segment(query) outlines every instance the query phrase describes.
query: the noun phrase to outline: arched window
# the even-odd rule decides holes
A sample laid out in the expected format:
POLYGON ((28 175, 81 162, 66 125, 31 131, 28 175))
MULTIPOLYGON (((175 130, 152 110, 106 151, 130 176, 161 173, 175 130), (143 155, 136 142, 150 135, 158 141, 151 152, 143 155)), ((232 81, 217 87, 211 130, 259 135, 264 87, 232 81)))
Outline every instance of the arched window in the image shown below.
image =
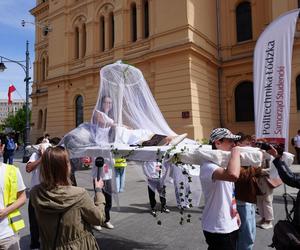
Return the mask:
POLYGON ((75 27, 75 52, 74 50, 75 59, 78 59, 79 57, 79 28, 77 27, 75 27))
POLYGON ((47 74, 46 72, 47 68, 46 63, 46 59, 44 55, 42 58, 41 73, 41 75, 42 81, 46 80, 46 76, 47 74))
POLYGON ((82 57, 84 57, 86 53, 86 26, 84 22, 82 25, 82 40, 81 47, 82 53, 82 57))
POLYGON ((297 110, 300 110, 300 75, 298 75, 296 79, 296 94, 297 106, 297 110))
POLYGON ((137 16, 136 5, 137 4, 133 3, 132 2, 130 10, 131 22, 131 41, 134 42, 137 40, 137 16))
POLYGON ((237 42, 240 42, 252 39, 252 23, 251 6, 250 2, 243 2, 239 4, 236 9, 236 26, 237 38, 237 42))
POLYGON ((254 121, 254 106, 253 87, 253 83, 248 81, 244 81, 237 86, 235 90, 235 110, 236 120, 237 122, 250 121, 254 121))
POLYGON ((44 131, 46 131, 47 119, 47 109, 45 109, 44 114, 44 131))
POLYGON ((104 16, 101 16, 100 19, 99 29, 99 33, 100 37, 99 38, 100 43, 99 45, 101 46, 99 47, 101 52, 103 52, 105 49, 105 21, 104 16))
POLYGON ((114 15, 112 11, 109 15, 109 47, 110 49, 114 47, 114 15))
POLYGON ((42 128, 42 123, 43 115, 43 111, 41 110, 39 110, 38 115, 38 119, 37 128, 40 129, 42 128))
POLYGON ((75 102, 75 111, 76 127, 79 126, 82 122, 83 124, 83 97, 80 95, 76 97, 75 102))
POLYGON ((149 5, 148 0, 144 0, 143 3, 143 29, 144 27, 143 32, 143 38, 148 38, 149 36, 149 5))

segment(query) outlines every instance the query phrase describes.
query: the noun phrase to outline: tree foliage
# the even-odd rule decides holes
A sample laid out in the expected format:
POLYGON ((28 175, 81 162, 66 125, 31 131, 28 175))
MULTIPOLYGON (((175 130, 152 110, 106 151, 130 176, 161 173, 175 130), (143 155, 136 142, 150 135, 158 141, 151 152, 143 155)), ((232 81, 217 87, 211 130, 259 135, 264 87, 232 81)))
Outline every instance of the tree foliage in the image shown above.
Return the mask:
POLYGON ((3 124, 3 128, 11 128, 12 130, 20 132, 22 134, 24 133, 26 126, 26 108, 24 105, 23 108, 18 110, 15 115, 11 114, 9 114, 3 124))

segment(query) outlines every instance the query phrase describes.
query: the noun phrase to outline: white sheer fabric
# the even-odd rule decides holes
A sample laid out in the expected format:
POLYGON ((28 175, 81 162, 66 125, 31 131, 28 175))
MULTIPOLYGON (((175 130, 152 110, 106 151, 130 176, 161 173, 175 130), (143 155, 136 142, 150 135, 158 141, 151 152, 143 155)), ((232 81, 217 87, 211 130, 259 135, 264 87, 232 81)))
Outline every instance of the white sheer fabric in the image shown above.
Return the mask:
POLYGON ((154 134, 169 135, 176 135, 170 128, 164 118, 140 70, 130 65, 118 62, 103 67, 100 72, 100 88, 97 102, 95 106, 91 120, 91 123, 103 129, 101 130, 97 129, 95 138, 98 145, 102 145, 106 143, 113 142, 128 144, 133 144, 141 140, 149 140, 154 134))

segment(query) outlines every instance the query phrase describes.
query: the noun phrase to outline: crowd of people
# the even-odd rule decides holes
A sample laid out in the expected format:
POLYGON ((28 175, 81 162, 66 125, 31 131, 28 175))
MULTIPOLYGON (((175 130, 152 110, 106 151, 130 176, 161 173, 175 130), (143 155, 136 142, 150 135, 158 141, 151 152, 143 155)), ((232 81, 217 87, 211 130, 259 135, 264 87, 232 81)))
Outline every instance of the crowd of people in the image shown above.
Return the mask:
MULTIPOLYGON (((47 135, 37 139, 35 149, 26 165, 26 172, 31 173, 31 180, 28 210, 30 229, 30 249, 100 249, 91 229, 101 230, 102 226, 111 229, 115 228, 110 219, 110 211, 112 207, 112 194, 124 191, 125 179, 126 159, 121 158, 111 161, 105 160, 101 170, 100 179, 98 173, 99 169, 95 164, 95 159, 92 159, 92 177, 95 194, 93 201, 85 189, 77 186, 75 175, 75 170, 81 162, 70 160, 67 149, 58 144, 60 138, 51 138, 47 135)), ((241 166, 239 147, 247 147, 256 146, 254 137, 241 133, 235 134, 224 128, 218 128, 211 131, 210 140, 213 150, 231 151, 231 156, 227 167, 223 168, 212 162, 205 162, 201 165, 200 176, 205 205, 202 217, 202 228, 209 249, 236 249, 240 250, 253 249, 257 227, 264 229, 272 229, 274 217, 272 203, 273 189, 282 183, 271 180, 269 173, 271 161, 260 166, 241 166), (256 221, 256 206, 261 220, 256 221)), ((17 143, 12 150, 9 145, 12 135, 8 134, 1 148, 3 155, 3 162, 0 167, 0 249, 20 249, 18 233, 25 225, 18 209, 26 203, 25 186, 22 177, 18 168, 12 165, 11 154, 4 158, 4 154, 8 150, 16 151, 17 143)), ((156 216, 157 208, 155 197, 155 190, 159 195, 161 206, 161 212, 170 213, 166 203, 164 180, 167 170, 161 163, 153 162, 146 162, 143 167, 148 183, 149 205, 152 216, 156 216)), ((299 181, 281 160, 279 155, 274 147, 270 146, 267 152, 275 157, 274 164, 278 171, 281 178, 289 185, 298 187, 299 181)), ((177 204, 180 209, 189 208, 189 203, 179 197, 178 186, 174 185, 177 204)), ((190 192, 190 188, 187 182, 183 189, 185 194, 190 192)), ((299 221, 295 219, 297 226, 299 221)))

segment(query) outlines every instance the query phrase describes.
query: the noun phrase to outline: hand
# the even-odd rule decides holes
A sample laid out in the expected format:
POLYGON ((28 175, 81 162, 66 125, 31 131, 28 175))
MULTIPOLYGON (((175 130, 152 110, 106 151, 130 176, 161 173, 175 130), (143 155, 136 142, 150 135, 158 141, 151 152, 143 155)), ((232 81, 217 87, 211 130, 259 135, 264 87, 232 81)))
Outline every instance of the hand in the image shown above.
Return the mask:
POLYGON ((236 156, 240 156, 240 152, 239 147, 233 147, 231 150, 231 154, 236 156))
POLYGON ((240 228, 241 223, 241 219, 240 218, 239 213, 236 214, 237 219, 237 223, 240 228))
POLYGON ((0 209, 0 220, 1 220, 7 217, 8 214, 7 213, 5 207, 4 209, 0 209))
POLYGON ((104 185, 104 183, 101 177, 98 182, 96 177, 95 179, 95 187, 98 188, 102 189, 104 185))
POLYGON ((30 164, 27 164, 25 170, 26 168, 26 172, 29 173, 33 170, 34 169, 32 169, 30 164))
POLYGON ((278 153, 276 149, 271 145, 270 144, 270 148, 271 149, 267 150, 267 154, 268 153, 274 157, 276 158, 278 155, 278 153))

